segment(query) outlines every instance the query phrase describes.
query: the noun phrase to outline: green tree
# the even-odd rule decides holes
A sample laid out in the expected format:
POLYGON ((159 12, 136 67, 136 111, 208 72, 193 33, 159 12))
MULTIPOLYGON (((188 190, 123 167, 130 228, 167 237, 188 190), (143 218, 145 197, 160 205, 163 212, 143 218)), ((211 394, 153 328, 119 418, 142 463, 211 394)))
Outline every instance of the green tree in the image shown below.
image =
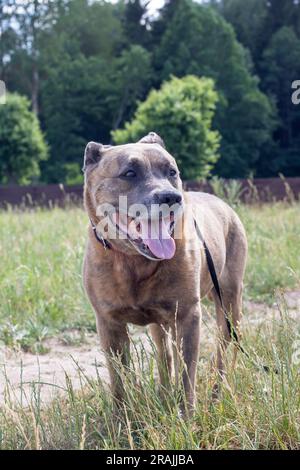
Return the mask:
POLYGON ((43 38, 41 59, 43 64, 44 79, 41 87, 42 121, 51 149, 50 159, 42 166, 44 181, 57 182, 73 179, 77 167, 79 179, 82 153, 87 141, 92 140, 110 141, 110 131, 120 126, 126 120, 131 118, 136 108, 136 100, 144 99, 150 87, 152 71, 150 53, 139 45, 128 46, 122 28, 122 20, 124 12, 124 4, 113 5, 105 2, 92 3, 85 0, 73 0, 69 6, 68 11, 53 25, 53 31, 43 38))
POLYGON ((267 97, 259 91, 256 78, 249 72, 247 55, 241 45, 237 42, 232 28, 214 9, 194 3, 189 0, 181 0, 173 13, 155 54, 155 65, 162 79, 166 79, 172 74, 180 77, 189 74, 213 78, 220 98, 214 122, 216 128, 222 136, 221 145, 221 157, 214 170, 221 176, 228 177, 244 177, 255 171, 256 165, 265 147, 270 143, 274 124, 273 114, 274 110, 267 97))
POLYGON ((0 106, 0 181, 2 184, 9 183, 14 183, 27 184, 39 177, 40 172, 39 163, 47 158, 47 146, 45 142, 36 117, 30 110, 30 104, 27 98, 14 94, 9 94, 5 105, 0 106))
POLYGON ((116 100, 116 111, 113 126, 113 130, 117 129, 124 121, 132 116, 136 108, 137 100, 144 100, 151 83, 151 79, 153 72, 151 62, 151 54, 141 46, 137 45, 133 45, 129 48, 124 50, 119 58, 116 59, 115 64, 116 70, 114 84, 115 87, 113 95, 116 100))
POLYGON ((115 111, 115 103, 113 98, 114 86, 112 78, 114 74, 113 66, 106 61, 95 57, 86 58, 80 54, 76 59, 67 58, 49 72, 47 80, 43 85, 42 92, 43 114, 47 139, 51 147, 50 159, 42 166, 43 178, 50 182, 60 182, 65 180, 67 173, 67 164, 72 163, 80 163, 86 142, 90 140, 98 140, 105 141, 109 140, 115 111))
POLYGON ((150 38, 150 34, 148 26, 147 8, 150 1, 132 0, 127 0, 125 7, 123 21, 123 28, 125 36, 129 44, 137 44, 146 47, 148 43, 150 38))
POLYGON ((251 56, 255 65, 257 65, 261 57, 262 52, 268 40, 267 21, 269 13, 267 0, 222 0, 215 3, 217 9, 234 28, 237 38, 241 44, 251 52, 251 56))
POLYGON ((291 27, 281 27, 272 37, 270 43, 263 53, 263 58, 261 66, 264 78, 262 85, 265 91, 276 103, 279 113, 279 124, 274 134, 275 146, 271 155, 264 159, 260 163, 260 172, 263 174, 277 174, 280 172, 287 176, 293 176, 300 173, 300 160, 299 156, 300 148, 300 118, 299 107, 294 105, 291 99, 292 91, 291 84, 300 77, 300 40, 291 27))
POLYGON ((218 0, 220 1, 209 0, 215 7, 234 28, 238 39, 250 51, 257 71, 263 79, 263 74, 260 68, 260 62, 264 51, 270 42, 272 37, 278 30, 284 26, 292 27, 296 31, 300 32, 299 28, 300 12, 300 5, 298 0, 218 0))
POLYGON ((43 67, 47 75, 47 59, 51 61, 49 69, 53 62, 58 62, 66 56, 75 59, 80 55, 87 57, 100 57, 105 60, 112 61, 114 57, 120 53, 125 42, 124 34, 122 28, 123 9, 121 4, 111 4, 102 0, 94 2, 87 0, 67 0, 67 6, 57 19, 50 30, 46 31, 42 38, 40 46, 42 51, 46 56, 43 61, 43 67))
POLYGON ((234 27, 238 39, 244 46, 250 50, 254 64, 254 68, 260 79, 259 85, 261 90, 267 95, 274 104, 278 118, 271 142, 262 153, 256 165, 256 174, 262 176, 278 175, 279 171, 289 176, 299 174, 300 131, 299 108, 291 103, 291 83, 300 76, 299 63, 300 15, 300 4, 298 0, 239 0, 222 0, 214 2, 215 6, 234 27))
POLYGON ((217 94, 214 89, 213 80, 204 78, 200 79, 193 76, 187 76, 181 79, 173 77, 170 81, 164 83, 160 90, 152 90, 145 102, 140 104, 132 121, 126 124, 124 129, 112 132, 115 142, 119 144, 131 141, 135 142, 144 135, 153 130, 162 136, 170 153, 176 158, 183 178, 190 179, 208 176, 218 157, 217 153, 219 141, 219 136, 217 132, 212 130, 211 126, 217 100, 217 94))
POLYGON ((268 12, 268 24, 271 37, 279 29, 284 26, 294 26, 296 23, 296 19, 298 15, 299 11, 299 4, 298 0, 263 0, 267 4, 268 12))
POLYGON ((17 39, 17 35, 11 25, 10 16, 8 8, 9 4, 9 0, 0 0, 0 79, 6 81, 7 61, 7 57, 10 57, 11 53, 16 47, 17 39))
POLYGON ((40 49, 42 38, 53 26, 64 10, 69 0, 25 0, 5 0, 6 5, 3 9, 4 13, 9 10, 8 23, 15 33, 17 40, 14 48, 10 51, 8 68, 9 72, 8 79, 11 90, 20 89, 30 97, 33 111, 38 115, 40 110, 39 100, 41 67, 40 62, 40 49))
POLYGON ((166 29, 167 29, 169 23, 172 19, 178 8, 182 0, 165 0, 163 7, 160 8, 158 17, 152 22, 151 27, 151 44, 153 50, 158 47, 166 29))

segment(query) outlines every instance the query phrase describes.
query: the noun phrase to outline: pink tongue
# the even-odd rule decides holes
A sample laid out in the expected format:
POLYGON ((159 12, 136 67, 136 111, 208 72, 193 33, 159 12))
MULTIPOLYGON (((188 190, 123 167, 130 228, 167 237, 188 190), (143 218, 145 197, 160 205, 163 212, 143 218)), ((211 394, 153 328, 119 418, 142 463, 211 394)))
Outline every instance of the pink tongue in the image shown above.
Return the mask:
POLYGON ((163 219, 159 221, 157 220, 152 220, 150 225, 148 221, 141 221, 141 236, 144 242, 155 256, 160 259, 169 259, 173 258, 176 250, 175 240, 169 235, 168 228, 168 224, 163 219))

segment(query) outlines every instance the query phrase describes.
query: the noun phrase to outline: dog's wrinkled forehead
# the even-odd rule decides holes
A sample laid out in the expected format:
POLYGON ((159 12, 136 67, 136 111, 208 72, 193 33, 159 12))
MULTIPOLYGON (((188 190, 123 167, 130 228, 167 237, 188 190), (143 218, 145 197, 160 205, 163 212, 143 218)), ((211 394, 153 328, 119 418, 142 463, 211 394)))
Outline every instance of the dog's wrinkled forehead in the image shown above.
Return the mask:
POLYGON ((164 149, 160 146, 155 144, 136 143, 134 144, 130 144, 122 145, 111 147, 105 151, 103 160, 103 164, 109 164, 115 162, 120 164, 134 162, 147 165, 157 165, 155 166, 163 165, 169 162, 174 162, 174 158, 164 149))
POLYGON ((166 150, 163 140, 156 134, 152 132, 141 139, 139 142, 122 145, 112 146, 107 146, 93 142, 90 142, 87 146, 85 152, 84 165, 83 170, 93 170, 97 168, 108 171, 111 173, 117 173, 119 168, 119 167, 132 163, 138 164, 145 166, 150 170, 153 167, 157 168, 172 164, 176 166, 175 160, 166 150))

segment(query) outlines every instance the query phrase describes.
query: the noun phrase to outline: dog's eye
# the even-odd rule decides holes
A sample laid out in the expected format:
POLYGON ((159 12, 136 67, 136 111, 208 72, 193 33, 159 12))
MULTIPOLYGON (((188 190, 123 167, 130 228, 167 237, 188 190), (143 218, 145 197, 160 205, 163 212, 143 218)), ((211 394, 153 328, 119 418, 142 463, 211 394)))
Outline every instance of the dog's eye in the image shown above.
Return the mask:
POLYGON ((172 178, 173 177, 177 176, 177 171, 174 169, 170 169, 169 174, 172 178))
POLYGON ((121 176, 127 178, 132 178, 136 177, 136 172, 133 170, 128 170, 124 172, 121 176))

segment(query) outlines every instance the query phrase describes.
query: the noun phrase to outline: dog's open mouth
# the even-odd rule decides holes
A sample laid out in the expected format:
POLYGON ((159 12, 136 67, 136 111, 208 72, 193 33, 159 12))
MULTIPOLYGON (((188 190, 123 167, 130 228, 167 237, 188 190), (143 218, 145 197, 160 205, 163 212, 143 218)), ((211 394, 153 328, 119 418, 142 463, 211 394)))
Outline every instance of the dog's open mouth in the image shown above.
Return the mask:
POLYGON ((165 218, 161 217, 157 219, 140 218, 133 218, 118 212, 110 217, 116 227, 119 233, 126 237, 140 254, 152 260, 159 260, 170 259, 174 257, 176 249, 175 239, 172 237, 174 230, 174 215, 172 214, 165 218))

